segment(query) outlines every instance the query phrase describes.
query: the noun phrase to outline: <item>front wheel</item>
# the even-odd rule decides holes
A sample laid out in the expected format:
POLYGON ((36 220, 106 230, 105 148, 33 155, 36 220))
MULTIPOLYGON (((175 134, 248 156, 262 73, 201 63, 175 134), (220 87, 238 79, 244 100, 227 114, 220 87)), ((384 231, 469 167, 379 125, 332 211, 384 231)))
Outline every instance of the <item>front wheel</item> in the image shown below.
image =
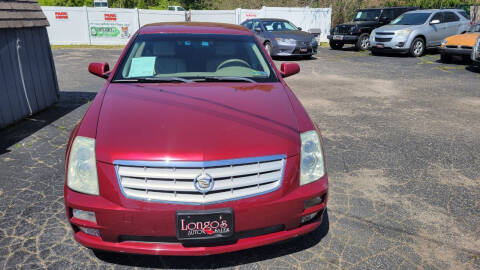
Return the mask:
POLYGON ((410 49, 410 55, 414 57, 420 57, 424 54, 425 50, 425 42, 422 38, 418 37, 420 38, 415 38, 412 43, 410 49))
POLYGON ((451 63, 452 61, 452 56, 444 53, 442 53, 440 57, 441 58, 441 62, 446 63, 451 63))
POLYGON ((335 50, 338 50, 343 48, 344 44, 345 43, 340 42, 336 42, 331 40, 330 41, 329 43, 331 48, 335 50))
POLYGON ((358 40, 356 44, 355 45, 356 49, 360 51, 364 51, 368 49, 369 45, 369 42, 370 36, 368 33, 364 33, 360 35, 358 40))

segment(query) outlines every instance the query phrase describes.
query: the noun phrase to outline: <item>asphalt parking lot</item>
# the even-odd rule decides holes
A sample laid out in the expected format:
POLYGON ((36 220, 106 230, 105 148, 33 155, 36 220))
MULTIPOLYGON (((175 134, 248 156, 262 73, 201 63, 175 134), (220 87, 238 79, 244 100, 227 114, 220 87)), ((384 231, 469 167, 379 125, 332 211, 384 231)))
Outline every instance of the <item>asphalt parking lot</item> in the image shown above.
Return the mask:
POLYGON ((96 49, 57 49, 53 51, 61 91, 61 100, 51 108, 0 132, 0 268, 104 269, 137 267, 176 268, 297 269, 480 269, 480 81, 480 69, 459 62, 447 65, 440 63, 438 54, 430 54, 420 58, 385 56, 370 56, 368 52, 338 51, 322 48, 313 60, 298 60, 302 72, 286 80, 322 131, 325 140, 330 184, 330 196, 327 225, 311 234, 280 244, 227 254, 205 257, 169 257, 95 253, 75 243, 64 214, 63 195, 64 167, 63 157, 69 132, 80 119, 104 81, 87 73, 88 62, 105 61, 113 65, 120 51, 96 49))

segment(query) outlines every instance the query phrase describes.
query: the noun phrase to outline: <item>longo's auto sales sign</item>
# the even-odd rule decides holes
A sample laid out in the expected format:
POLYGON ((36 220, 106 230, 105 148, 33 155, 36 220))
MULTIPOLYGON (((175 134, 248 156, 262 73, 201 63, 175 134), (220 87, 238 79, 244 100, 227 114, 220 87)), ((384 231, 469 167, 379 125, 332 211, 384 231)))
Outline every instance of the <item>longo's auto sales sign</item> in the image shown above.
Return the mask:
POLYGON ((90 24, 90 33, 91 37, 112 37, 116 38, 127 39, 130 37, 129 28, 129 23, 107 22, 93 22, 91 23, 90 24))
POLYGON ((105 13, 103 16, 104 21, 94 21, 89 23, 90 36, 94 38, 105 38, 109 39, 114 38, 127 40, 130 36, 130 23, 124 22, 117 22, 117 14, 113 13, 105 13))

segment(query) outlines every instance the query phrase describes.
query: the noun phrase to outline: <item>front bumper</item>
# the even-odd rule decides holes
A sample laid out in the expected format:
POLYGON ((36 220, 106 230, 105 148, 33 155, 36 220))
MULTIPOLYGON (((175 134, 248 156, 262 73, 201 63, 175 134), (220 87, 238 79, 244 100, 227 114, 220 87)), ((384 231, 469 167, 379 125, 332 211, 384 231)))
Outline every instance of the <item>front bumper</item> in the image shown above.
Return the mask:
POLYGON ((299 187, 298 182, 298 167, 291 164, 298 164, 299 156, 287 158, 283 186, 276 191, 250 198, 209 205, 192 205, 170 204, 135 200, 124 197, 119 190, 113 165, 97 162, 100 190, 100 196, 93 196, 75 192, 66 187, 64 191, 67 218, 72 226, 75 239, 81 244, 90 248, 120 252, 159 255, 178 255, 191 256, 208 255, 229 252, 265 245, 295 237, 315 230, 322 223, 322 215, 327 203, 328 179, 326 175, 318 181, 299 187), (234 216, 235 232, 234 237, 225 243, 198 245, 193 246, 176 241, 175 214, 177 210, 209 210, 218 208, 233 208, 234 216), (80 220, 72 216, 72 209, 78 209, 95 212, 96 218, 96 223, 80 220), (304 202, 317 196, 324 196, 323 203, 304 209, 304 202), (98 229, 100 236, 89 235, 80 230, 80 226, 90 228, 98 229), (301 225, 301 217, 317 212, 317 217, 313 220, 301 225))
POLYGON ((328 39, 331 41, 346 43, 356 43, 358 40, 359 36, 357 35, 348 35, 340 34, 337 34, 333 35, 327 35, 327 39, 328 39), (341 36, 341 39, 336 39, 333 37, 340 38, 341 36))
POLYGON ((305 56, 309 55, 309 56, 317 54, 318 44, 310 45, 299 45, 295 44, 289 45, 277 44, 274 48, 273 52, 272 53, 273 56, 305 56))
POLYGON ((410 42, 411 42, 409 38, 400 38, 395 35, 377 35, 375 34, 370 36, 370 50, 374 52, 395 53, 408 53, 410 49, 410 42))
POLYGON ((442 54, 455 55, 466 55, 470 56, 472 53, 472 49, 470 48, 453 48, 443 47, 441 48, 441 52, 442 54))

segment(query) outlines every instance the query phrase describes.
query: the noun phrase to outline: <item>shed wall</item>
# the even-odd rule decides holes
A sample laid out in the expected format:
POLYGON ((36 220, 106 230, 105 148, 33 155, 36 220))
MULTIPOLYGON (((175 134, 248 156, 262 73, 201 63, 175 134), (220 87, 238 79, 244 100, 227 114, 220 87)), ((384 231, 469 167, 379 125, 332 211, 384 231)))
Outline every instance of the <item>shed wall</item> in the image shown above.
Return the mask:
POLYGON ((44 109, 57 101, 59 93, 54 64, 46 29, 43 27, 34 27, 30 28, 12 28, 0 29, 0 129, 23 118, 44 109))

